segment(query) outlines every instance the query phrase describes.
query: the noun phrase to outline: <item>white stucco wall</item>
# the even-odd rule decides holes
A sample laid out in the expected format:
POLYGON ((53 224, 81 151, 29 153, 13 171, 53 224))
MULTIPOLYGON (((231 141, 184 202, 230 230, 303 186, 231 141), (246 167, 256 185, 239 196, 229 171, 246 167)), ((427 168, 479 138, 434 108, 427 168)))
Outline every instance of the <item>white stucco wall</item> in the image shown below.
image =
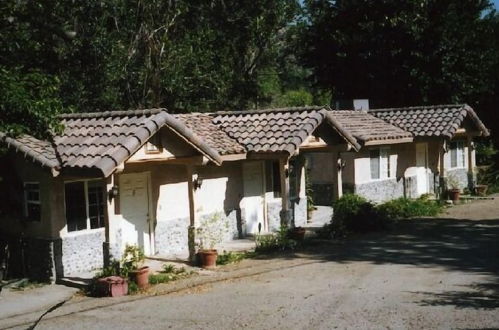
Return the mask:
POLYGON ((159 192, 156 213, 156 218, 158 222, 165 221, 172 219, 185 217, 189 217, 188 185, 186 181, 183 182, 158 184, 159 192))

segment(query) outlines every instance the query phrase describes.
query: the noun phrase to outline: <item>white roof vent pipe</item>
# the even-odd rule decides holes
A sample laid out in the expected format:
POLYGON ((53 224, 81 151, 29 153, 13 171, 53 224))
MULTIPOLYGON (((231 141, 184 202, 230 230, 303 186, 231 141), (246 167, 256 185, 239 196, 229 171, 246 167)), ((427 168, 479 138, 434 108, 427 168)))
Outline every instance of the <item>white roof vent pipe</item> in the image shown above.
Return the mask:
POLYGON ((364 111, 368 111, 369 109, 369 99, 354 99, 353 102, 353 106, 354 110, 364 111))

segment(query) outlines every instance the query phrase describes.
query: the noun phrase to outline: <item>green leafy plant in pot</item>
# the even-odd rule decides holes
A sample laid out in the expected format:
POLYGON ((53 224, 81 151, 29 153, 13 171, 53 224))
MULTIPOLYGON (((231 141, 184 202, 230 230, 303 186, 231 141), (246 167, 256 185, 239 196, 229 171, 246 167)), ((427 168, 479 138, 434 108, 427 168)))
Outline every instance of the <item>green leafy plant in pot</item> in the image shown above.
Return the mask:
POLYGON ((212 216, 202 221, 196 230, 196 234, 198 239, 198 255, 199 255, 202 268, 208 269, 216 267, 216 262, 218 255, 218 253, 215 246, 223 241, 223 236, 228 230, 228 221, 219 211, 212 216))
POLYGON ((127 244, 124 252, 122 258, 122 266, 130 278, 130 280, 137 284, 138 288, 143 289, 148 287, 149 283, 148 277, 149 275, 149 267, 143 265, 145 258, 144 253, 142 249, 135 245, 129 245, 127 244))

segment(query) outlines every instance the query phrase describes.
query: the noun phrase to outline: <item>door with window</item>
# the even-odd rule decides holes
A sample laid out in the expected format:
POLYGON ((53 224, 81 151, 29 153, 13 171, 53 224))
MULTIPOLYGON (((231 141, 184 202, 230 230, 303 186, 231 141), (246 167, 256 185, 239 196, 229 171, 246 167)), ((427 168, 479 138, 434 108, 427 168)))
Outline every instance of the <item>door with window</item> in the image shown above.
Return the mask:
POLYGON ((428 147, 427 143, 416 143, 416 165, 417 187, 417 195, 419 196, 423 194, 429 193, 429 184, 428 153, 428 147))
POLYGON ((259 227, 264 232, 266 228, 264 221, 264 185, 263 166, 263 162, 259 161, 255 161, 253 162, 247 162, 243 163, 243 171, 244 201, 243 205, 245 214, 246 230, 247 234, 257 234, 259 231, 259 227))
POLYGON ((143 248, 145 254, 150 256, 153 252, 149 202, 149 175, 146 171, 142 173, 138 173, 124 174, 120 175, 119 183, 120 189, 120 209, 122 217, 121 227, 123 244, 136 245, 143 248))

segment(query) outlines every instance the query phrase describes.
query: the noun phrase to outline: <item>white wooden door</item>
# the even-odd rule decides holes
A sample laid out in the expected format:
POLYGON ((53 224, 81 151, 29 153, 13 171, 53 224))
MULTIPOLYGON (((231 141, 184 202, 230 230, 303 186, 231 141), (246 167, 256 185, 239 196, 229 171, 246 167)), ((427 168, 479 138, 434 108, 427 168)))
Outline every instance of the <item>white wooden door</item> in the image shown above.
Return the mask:
POLYGON ((266 230, 266 227, 264 223, 264 185, 263 162, 259 161, 252 162, 243 162, 243 179, 244 193, 243 206, 245 215, 246 231, 249 234, 258 234, 259 224, 262 232, 266 230))
POLYGON ((150 255, 153 253, 151 243, 150 217, 149 206, 149 176, 147 172, 142 173, 122 174, 119 181, 120 191, 120 209, 122 216, 121 228, 123 245, 128 244, 137 245, 143 248, 146 255, 150 255))
POLYGON ((429 193, 429 187, 428 164, 428 150, 427 143, 416 143, 416 164, 417 186, 417 193, 418 197, 423 194, 429 193))

